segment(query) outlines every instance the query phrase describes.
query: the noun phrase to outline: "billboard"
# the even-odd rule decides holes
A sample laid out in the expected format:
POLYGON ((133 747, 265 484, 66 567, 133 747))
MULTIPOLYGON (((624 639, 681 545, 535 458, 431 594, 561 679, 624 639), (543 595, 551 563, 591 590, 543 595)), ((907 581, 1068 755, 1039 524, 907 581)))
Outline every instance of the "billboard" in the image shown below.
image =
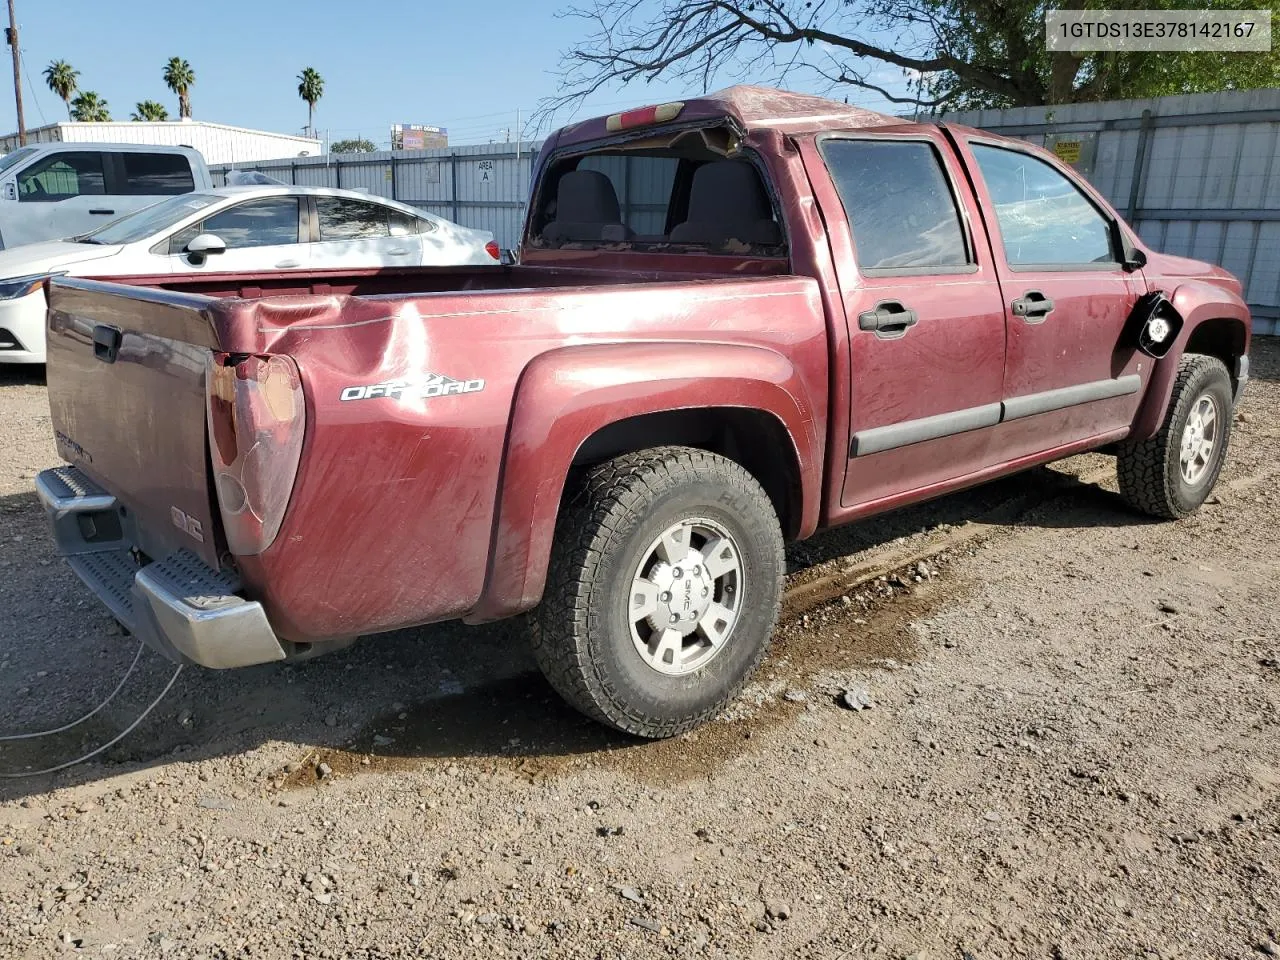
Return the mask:
POLYGON ((396 124, 391 127, 391 141, 393 150, 415 150, 448 147, 447 128, 417 124, 396 124))

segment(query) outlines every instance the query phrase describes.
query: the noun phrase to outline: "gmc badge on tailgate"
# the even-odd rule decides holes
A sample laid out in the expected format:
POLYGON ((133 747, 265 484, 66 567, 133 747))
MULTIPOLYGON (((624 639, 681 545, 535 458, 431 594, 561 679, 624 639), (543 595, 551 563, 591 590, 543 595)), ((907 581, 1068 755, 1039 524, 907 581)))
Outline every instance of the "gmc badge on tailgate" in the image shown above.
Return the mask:
POLYGON ((171 506, 170 511, 172 521, 174 525, 200 543, 204 542, 202 524, 196 519, 185 514, 182 510, 175 506, 171 506))

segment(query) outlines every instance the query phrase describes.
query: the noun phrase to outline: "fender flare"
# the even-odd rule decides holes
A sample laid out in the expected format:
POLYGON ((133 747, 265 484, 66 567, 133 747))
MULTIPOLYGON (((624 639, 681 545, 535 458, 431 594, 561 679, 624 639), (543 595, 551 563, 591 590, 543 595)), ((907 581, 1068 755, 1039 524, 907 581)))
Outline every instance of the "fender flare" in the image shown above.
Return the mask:
POLYGON ((500 479, 485 588, 476 607, 464 619, 472 623, 499 619, 534 607, 544 591, 555 528, 567 475, 582 444, 600 429, 623 420, 652 413, 725 407, 761 411, 776 418, 789 436, 800 473, 801 509, 800 536, 807 536, 817 527, 823 463, 820 419, 791 360, 768 348, 736 344, 660 341, 568 346, 539 355, 525 368, 517 384, 500 479))
POLYGON ((1167 299, 1183 318, 1184 324, 1173 347, 1162 359, 1155 361, 1144 398, 1139 407, 1129 439, 1144 440, 1151 438, 1158 432, 1165 419, 1180 361, 1196 329, 1206 323, 1225 319, 1239 321, 1245 329, 1244 348, 1247 352, 1251 321, 1248 306, 1237 296, 1231 295, 1220 286, 1200 281, 1190 281, 1179 285, 1167 299))

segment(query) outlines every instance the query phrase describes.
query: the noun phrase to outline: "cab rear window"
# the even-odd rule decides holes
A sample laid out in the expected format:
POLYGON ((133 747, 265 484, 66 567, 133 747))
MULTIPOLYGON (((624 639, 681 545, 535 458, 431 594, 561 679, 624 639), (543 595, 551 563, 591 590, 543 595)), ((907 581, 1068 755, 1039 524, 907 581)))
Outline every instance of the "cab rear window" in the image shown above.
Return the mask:
POLYGON ((553 161, 542 177, 531 220, 530 243, 537 248, 665 249, 775 256, 785 255, 785 232, 762 165, 743 151, 711 148, 711 138, 698 131, 675 137, 669 144, 623 149, 605 149, 553 161))

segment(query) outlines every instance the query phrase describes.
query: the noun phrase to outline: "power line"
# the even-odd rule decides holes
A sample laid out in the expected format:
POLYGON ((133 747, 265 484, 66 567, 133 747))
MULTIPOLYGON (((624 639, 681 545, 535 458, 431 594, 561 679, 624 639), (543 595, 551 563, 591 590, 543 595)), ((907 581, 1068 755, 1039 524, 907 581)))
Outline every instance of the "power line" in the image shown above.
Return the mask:
MULTIPOLYGON (((36 92, 36 87, 30 76, 28 61, 23 61, 23 67, 27 78, 27 82, 31 92, 31 98, 40 116, 41 125, 47 125, 47 120, 44 114, 40 100, 36 92)), ((23 47, 22 53, 25 55, 30 52, 23 47)))

